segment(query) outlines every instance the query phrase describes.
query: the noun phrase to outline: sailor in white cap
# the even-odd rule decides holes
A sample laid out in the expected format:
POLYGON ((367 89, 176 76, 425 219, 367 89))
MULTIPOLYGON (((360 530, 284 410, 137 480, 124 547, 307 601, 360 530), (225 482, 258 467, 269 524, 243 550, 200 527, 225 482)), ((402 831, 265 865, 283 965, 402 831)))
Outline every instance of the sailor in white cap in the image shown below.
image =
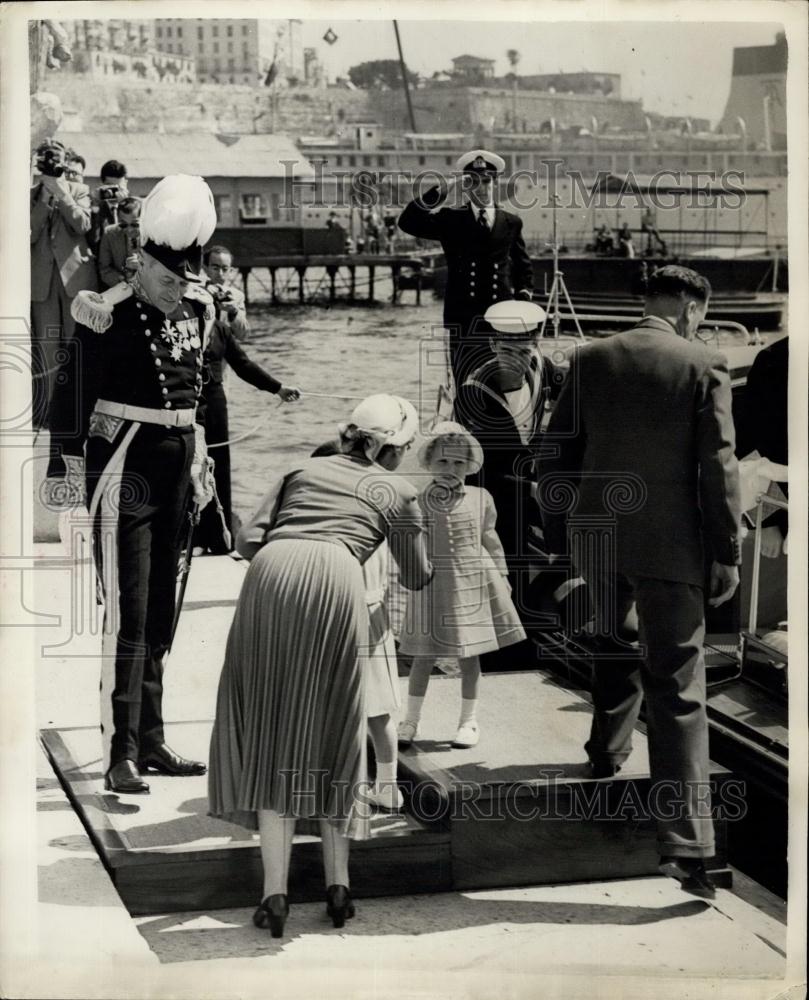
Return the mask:
POLYGON ((142 773, 149 769, 168 775, 203 774, 205 765, 181 757, 166 745, 162 718, 163 661, 171 641, 180 542, 192 496, 201 507, 206 502, 204 436, 195 421, 205 340, 215 315, 208 293, 198 291, 203 247, 214 231, 216 218, 211 190, 202 178, 176 174, 162 179, 144 200, 140 220, 142 263, 130 284, 120 283, 101 295, 80 292, 73 305, 77 333, 62 370, 62 391, 52 429, 62 455, 49 472, 65 475, 75 487, 85 472, 89 515, 105 606, 101 687, 101 726, 106 789, 121 793, 148 792, 142 773))
POLYGON ((535 489, 535 465, 542 438, 542 419, 551 401, 557 397, 565 378, 565 372, 540 352, 538 345, 538 327, 544 318, 544 310, 535 303, 513 300, 499 302, 488 309, 484 317, 492 329, 490 344, 493 357, 475 370, 459 389, 456 399, 456 416, 480 442, 484 456, 483 469, 471 482, 488 490, 493 497, 497 514, 497 529, 503 543, 516 605, 519 611, 526 607, 528 530, 532 524, 539 526, 539 510, 533 496, 535 489))
POLYGON ((441 241, 447 264, 447 283, 444 295, 444 324, 449 333, 450 361, 457 390, 472 369, 490 356, 488 343, 490 328, 482 317, 492 303, 515 298, 531 300, 533 280, 532 266, 522 235, 522 220, 515 214, 496 207, 495 200, 497 180, 506 167, 505 161, 496 154, 480 148, 464 153, 456 162, 457 175, 447 184, 432 188, 406 206, 398 220, 399 228, 410 236, 441 241))

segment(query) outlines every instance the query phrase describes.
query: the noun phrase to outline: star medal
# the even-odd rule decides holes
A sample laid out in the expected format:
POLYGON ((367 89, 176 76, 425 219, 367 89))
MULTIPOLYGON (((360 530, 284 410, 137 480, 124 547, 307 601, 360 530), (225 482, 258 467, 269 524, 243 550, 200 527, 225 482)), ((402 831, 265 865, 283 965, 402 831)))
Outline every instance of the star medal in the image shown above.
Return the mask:
POLYGON ((161 328, 161 337, 170 347, 170 355, 175 362, 181 359, 183 349, 190 350, 190 344, 187 335, 172 324, 168 317, 166 317, 161 328))
POLYGON ((189 343, 191 348, 196 349, 200 348, 201 344, 200 338, 196 335, 193 335, 190 339, 189 343))
POLYGON ((175 361, 181 360, 182 354, 182 347, 178 344, 174 344, 171 349, 170 354, 171 358, 175 361))

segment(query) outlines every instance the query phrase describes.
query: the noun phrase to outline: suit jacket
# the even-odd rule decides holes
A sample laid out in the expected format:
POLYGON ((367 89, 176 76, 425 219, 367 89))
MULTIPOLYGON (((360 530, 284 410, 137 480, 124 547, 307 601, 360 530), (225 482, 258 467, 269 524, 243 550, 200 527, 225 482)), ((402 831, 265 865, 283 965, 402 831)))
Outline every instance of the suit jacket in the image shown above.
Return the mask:
POLYGON ((62 199, 48 195, 41 184, 36 184, 31 190, 30 238, 31 252, 31 302, 42 302, 47 300, 54 268, 56 268, 68 296, 72 298, 81 290, 96 290, 98 286, 94 256, 88 246, 86 236, 90 228, 90 197, 87 185, 68 182, 69 195, 62 199))
POLYGON ((586 346, 577 352, 549 424, 545 442, 554 445, 556 453, 540 459, 539 497, 546 540, 552 552, 566 552, 566 528, 568 517, 606 519, 615 532, 615 570, 627 576, 644 576, 705 586, 706 557, 730 565, 740 563, 740 497, 731 408, 731 391, 726 358, 680 336, 666 320, 647 316, 635 328, 586 346), (560 482, 578 487, 570 503, 560 482))
POLYGON ((104 287, 111 287, 124 279, 124 265, 126 260, 132 253, 137 252, 136 238, 127 235, 127 231, 122 229, 117 224, 106 227, 99 244, 98 253, 98 268, 99 276, 104 287))
POLYGON ((440 195, 437 186, 406 206, 399 217, 398 225, 403 232, 421 238, 440 241, 446 258, 448 273, 444 302, 444 323, 450 328, 457 325, 461 336, 471 333, 474 319, 482 316, 492 303, 512 298, 521 292, 530 292, 533 282, 533 269, 522 235, 522 221, 516 214, 496 208, 494 224, 490 230, 481 226, 470 206, 455 208, 443 207, 433 213, 428 207, 439 203, 440 195))

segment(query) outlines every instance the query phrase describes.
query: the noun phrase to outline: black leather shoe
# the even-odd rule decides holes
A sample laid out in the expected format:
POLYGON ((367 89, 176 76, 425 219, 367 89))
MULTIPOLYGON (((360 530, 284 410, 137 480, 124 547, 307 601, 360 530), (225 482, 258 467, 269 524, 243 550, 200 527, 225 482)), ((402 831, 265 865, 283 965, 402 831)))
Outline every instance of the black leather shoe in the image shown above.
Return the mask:
POLYGON ((355 908, 347 887, 335 884, 328 887, 327 892, 327 913, 332 920, 334 928, 343 928, 346 918, 353 918, 355 914, 355 908))
POLYGON ((164 775, 173 776, 195 776, 205 774, 207 770, 206 765, 201 762, 189 760, 181 757, 164 743, 147 750, 139 759, 138 766, 143 771, 150 769, 164 775))
POLYGON ((264 929, 269 928, 272 937, 280 939, 283 935, 284 925, 289 912, 289 907, 287 896, 283 894, 274 894, 265 898, 254 912, 253 922, 256 927, 264 929))
POLYGON ((713 900, 716 896, 715 886, 703 862, 699 859, 676 857, 661 857, 659 867, 660 872, 679 881, 683 890, 693 895, 706 900, 713 900))
POLYGON ((104 790, 125 794, 140 794, 149 792, 149 785, 140 775, 134 762, 129 759, 124 759, 111 767, 104 777, 104 790))
POLYGON ((591 760, 588 764, 591 778, 598 779, 613 777, 619 773, 621 769, 621 765, 605 761, 596 762, 591 760))

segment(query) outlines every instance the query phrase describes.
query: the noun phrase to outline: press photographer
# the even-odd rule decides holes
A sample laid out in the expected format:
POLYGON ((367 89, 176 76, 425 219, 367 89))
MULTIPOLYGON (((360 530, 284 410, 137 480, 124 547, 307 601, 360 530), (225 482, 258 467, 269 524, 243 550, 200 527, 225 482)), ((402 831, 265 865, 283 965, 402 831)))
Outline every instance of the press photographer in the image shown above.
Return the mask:
POLYGON ((66 149, 62 143, 51 139, 40 144, 36 151, 35 167, 36 173, 30 195, 32 375, 33 427, 46 427, 60 344, 72 337, 74 325, 70 312, 72 300, 80 290, 97 290, 96 265, 85 238, 91 227, 91 206, 89 190, 86 185, 66 179, 66 149))
POLYGON ((204 257, 205 271, 207 278, 206 288, 213 297, 217 312, 217 320, 226 324, 234 337, 241 342, 249 337, 249 326, 247 321, 244 294, 229 282, 233 274, 232 255, 225 246, 216 245, 207 250, 204 257))
POLYGON ((140 243, 139 237, 140 199, 133 197, 128 197, 121 200, 118 206, 118 223, 107 227, 101 238, 98 253, 98 266, 100 280, 105 287, 112 287, 122 281, 130 278, 137 269, 139 259, 140 243))
POLYGON ((101 182, 94 192, 93 203, 92 246, 97 248, 107 227, 118 223, 118 210, 121 201, 129 196, 126 166, 116 160, 111 160, 104 163, 101 168, 100 177, 101 182))

